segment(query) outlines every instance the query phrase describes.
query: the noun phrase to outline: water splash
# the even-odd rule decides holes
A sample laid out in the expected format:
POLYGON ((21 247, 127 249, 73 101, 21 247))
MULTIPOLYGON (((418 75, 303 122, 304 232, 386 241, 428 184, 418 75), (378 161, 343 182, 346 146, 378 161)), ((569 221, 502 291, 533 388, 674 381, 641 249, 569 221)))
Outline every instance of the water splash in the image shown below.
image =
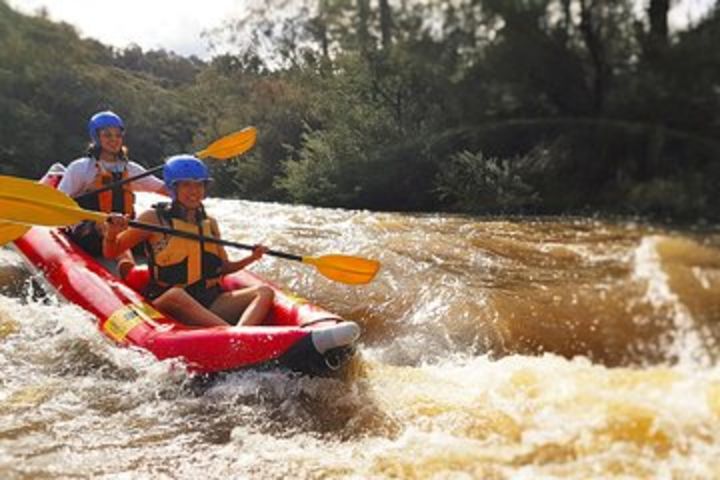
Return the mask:
MULTIPOLYGON (((252 269, 364 327, 360 353, 346 379, 316 379, 275 371, 236 372, 200 389, 176 362, 158 362, 142 352, 119 348, 101 339, 90 316, 52 295, 30 294, 29 273, 0 280, 0 308, 0 476, 4 478, 60 477, 157 478, 289 478, 713 478, 720 469, 720 372, 714 362, 720 315, 720 235, 703 237, 634 224, 621 224, 584 219, 477 219, 459 216, 380 214, 228 200, 209 200, 208 211, 221 219, 225 238, 248 243, 262 242, 284 251, 313 255, 337 252, 379 258, 384 266, 376 282, 360 288, 337 285, 299 264, 266 258, 252 269)), ((15 253, 0 249, 0 267, 23 267, 15 253)), ((235 259, 245 252, 230 251, 235 259)))
POLYGON ((658 245, 665 240, 658 235, 643 238, 635 253, 634 264, 634 278, 647 284, 647 289, 643 299, 650 303, 658 316, 669 317, 672 326, 667 330, 668 344, 664 349, 681 364, 708 366, 712 363, 712 357, 703 339, 711 336, 711 332, 696 322, 688 308, 682 303, 679 297, 671 288, 669 277, 664 271, 662 259, 658 251, 658 245))

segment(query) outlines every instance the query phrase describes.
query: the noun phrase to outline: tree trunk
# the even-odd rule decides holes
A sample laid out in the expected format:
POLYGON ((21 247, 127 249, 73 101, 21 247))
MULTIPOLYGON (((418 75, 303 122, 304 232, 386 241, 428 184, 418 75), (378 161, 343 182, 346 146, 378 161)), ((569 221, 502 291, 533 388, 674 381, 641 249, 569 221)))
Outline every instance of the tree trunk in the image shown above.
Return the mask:
POLYGON ((369 19, 370 13, 369 0, 357 0, 358 17, 357 32, 359 48, 361 52, 365 54, 369 52, 370 43, 369 26, 369 19))
POLYGON ((651 63, 655 63, 659 61, 663 55, 668 45, 668 15, 670 7, 670 0, 650 0, 650 4, 647 11, 650 25, 650 30, 645 43, 645 53, 647 58, 651 63))
POLYGON ((563 43, 566 44, 569 40, 571 33, 572 17, 571 6, 572 0, 562 0, 562 7, 564 20, 563 31, 563 43))
POLYGON ((593 72, 592 87, 593 97, 592 101, 595 113, 602 113, 605 103, 605 99, 609 78, 609 68, 607 59, 605 45, 602 36, 601 28, 602 18, 596 10, 598 8, 592 0, 588 4, 588 0, 580 0, 581 12, 581 20, 579 28, 581 32, 583 39, 590 56, 593 72))
POLYGON ((321 3, 321 9, 318 20, 317 31, 318 39, 320 43, 323 59, 325 62, 329 61, 329 42, 327 25, 328 23, 328 7, 327 0, 323 0, 321 3))
POLYGON ((386 50, 391 46, 393 25, 391 8, 389 4, 389 0, 379 0, 381 37, 383 51, 386 50))
POLYGON ((667 44, 668 38, 668 14, 670 6, 670 0, 651 0, 648 10, 650 25, 650 35, 660 43, 667 44))

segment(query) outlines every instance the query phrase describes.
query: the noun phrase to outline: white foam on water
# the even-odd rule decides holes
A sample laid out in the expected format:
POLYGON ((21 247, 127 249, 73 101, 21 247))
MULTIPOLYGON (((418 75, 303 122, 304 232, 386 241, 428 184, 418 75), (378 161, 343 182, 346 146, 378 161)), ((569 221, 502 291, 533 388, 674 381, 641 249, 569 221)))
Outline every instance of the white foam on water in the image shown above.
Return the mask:
MULTIPOLYGON (((102 337, 89 314, 50 295, 46 298, 0 296, 0 311, 10 326, 0 343, 0 477, 201 478, 712 478, 720 469, 720 369, 694 357, 704 349, 695 321, 671 288, 656 247, 663 237, 641 236, 614 226, 602 240, 613 245, 610 251, 595 246, 593 233, 603 225, 581 225, 583 237, 576 241, 578 229, 561 223, 546 230, 505 221, 492 225, 470 219, 370 213, 211 199, 207 204, 223 223, 225 237, 239 241, 264 241, 294 253, 358 253, 384 261, 380 277, 369 287, 349 287, 328 281, 306 266, 280 260, 252 267, 329 303, 367 323, 369 332, 361 341, 358 370, 347 379, 308 378, 278 371, 233 373, 202 391, 190 390, 191 379, 174 362, 158 362, 146 353, 117 347, 102 337), (525 284, 544 289, 559 285, 552 295, 576 295, 573 282, 553 277, 555 267, 586 268, 591 274, 608 263, 608 283, 580 270, 577 284, 615 288, 632 277, 631 300, 648 305, 673 333, 668 349, 682 358, 676 365, 609 368, 580 357, 510 355, 498 360, 479 355, 475 339, 492 320, 492 297, 483 293, 497 289, 509 296, 535 295, 525 284), (406 350, 394 357, 392 349, 406 350)), ((0 250, 0 264, 17 258, 0 250)), ((601 291, 593 300, 605 301, 601 291)))
POLYGON ((668 311, 674 328, 670 335, 671 343, 668 347, 668 352, 676 356, 680 363, 684 364, 710 366, 711 361, 702 338, 701 328, 695 321, 690 311, 673 291, 670 285, 668 276, 663 269, 662 260, 657 249, 658 243, 662 241, 662 236, 644 236, 636 249, 633 261, 633 278, 646 284, 645 300, 661 315, 668 311))

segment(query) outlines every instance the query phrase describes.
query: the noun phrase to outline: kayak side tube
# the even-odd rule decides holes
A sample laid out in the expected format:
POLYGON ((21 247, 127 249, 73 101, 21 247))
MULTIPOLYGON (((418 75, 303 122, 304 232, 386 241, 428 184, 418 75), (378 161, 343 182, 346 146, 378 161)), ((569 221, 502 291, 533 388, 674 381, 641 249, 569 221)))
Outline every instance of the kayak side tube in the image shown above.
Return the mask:
POLYGON ((353 346, 360 333, 360 328, 355 322, 343 321, 335 324, 318 325, 313 328, 293 327, 275 327, 259 326, 235 328, 231 327, 219 327, 160 333, 147 340, 145 347, 150 350, 160 359, 181 357, 192 371, 199 373, 208 373, 236 370, 268 364, 278 364, 298 372, 314 374, 336 369, 340 361, 353 351, 353 346))
POLYGON ((237 370, 266 364, 278 364, 299 372, 315 374, 332 369, 349 355, 360 332, 358 325, 340 318, 300 298, 286 293, 270 283, 244 270, 224 278, 223 287, 229 290, 251 285, 267 285, 275 291, 276 300, 265 325, 249 327, 230 327, 192 328, 180 323, 156 310, 135 291, 109 273, 93 259, 82 252, 63 235, 57 231, 44 228, 33 228, 16 243, 16 247, 59 294, 97 317, 97 327, 104 335, 118 344, 139 347, 152 352, 158 359, 181 358, 186 362, 188 370, 195 373, 212 373, 237 370))

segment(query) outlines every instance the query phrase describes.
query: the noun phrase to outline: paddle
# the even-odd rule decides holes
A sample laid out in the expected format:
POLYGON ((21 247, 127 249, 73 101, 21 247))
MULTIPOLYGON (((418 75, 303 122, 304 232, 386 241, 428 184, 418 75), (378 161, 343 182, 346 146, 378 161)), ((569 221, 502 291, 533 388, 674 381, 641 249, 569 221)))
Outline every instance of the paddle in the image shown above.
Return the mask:
MULTIPOLYGON (((254 145, 256 140, 257 132, 254 127, 247 127, 245 129, 235 132, 215 141, 205 149, 195 153, 198 158, 213 158, 221 160, 226 160, 242 154, 251 149, 254 145)), ((125 184, 153 174, 163 170, 164 164, 147 170, 141 174, 118 181, 107 185, 103 187, 80 195, 74 198, 80 199, 101 193, 116 188, 125 184)))
MULTIPOLYGON (((26 225, 59 226, 72 225, 84 220, 104 222, 110 214, 80 208, 72 198, 54 188, 29 180, 5 176, 0 176, 0 220, 26 225)), ((269 250, 266 254, 311 265, 318 269, 321 274, 330 279, 347 284, 367 284, 374 278, 380 266, 379 262, 365 258, 336 254, 315 257, 301 256, 273 250, 269 250)), ((129 225, 136 228, 237 248, 253 250, 254 246, 175 230, 170 228, 130 221, 129 225)), ((16 238, 3 237, 0 229, 0 245, 16 238)))
POLYGON ((6 223, 2 222, 4 223, 0 223, 0 246, 10 242, 24 235, 31 227, 27 225, 18 224, 16 223, 6 223))

